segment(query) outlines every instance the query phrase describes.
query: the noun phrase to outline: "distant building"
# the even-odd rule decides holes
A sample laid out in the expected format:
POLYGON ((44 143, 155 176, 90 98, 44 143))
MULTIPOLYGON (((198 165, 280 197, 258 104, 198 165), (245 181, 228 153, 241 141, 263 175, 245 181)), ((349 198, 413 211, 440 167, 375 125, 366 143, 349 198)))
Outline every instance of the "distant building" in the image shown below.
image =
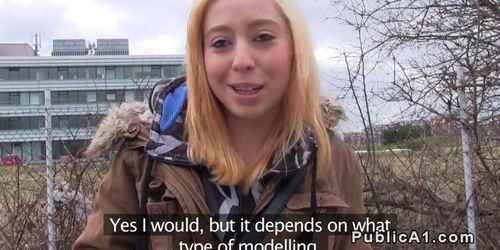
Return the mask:
POLYGON ((80 39, 54 40, 53 56, 34 56, 34 50, 24 47, 29 45, 0 44, 0 95, 0 156, 11 153, 19 155, 26 161, 43 159, 45 155, 45 130, 44 107, 46 98, 50 97, 53 134, 53 158, 56 159, 63 155, 77 153, 92 136, 99 121, 108 110, 109 105, 136 100, 143 101, 154 83, 162 79, 174 77, 181 73, 184 56, 166 55, 154 55, 148 56, 128 55, 128 40, 126 50, 122 43, 116 44, 108 43, 107 47, 99 43, 103 49, 100 56, 92 56, 85 52, 85 41, 80 39), (50 96, 43 96, 47 89, 50 96))
POLYGON ((453 122, 448 120, 443 117, 439 116, 434 116, 425 121, 426 125, 430 128, 432 134, 437 135, 454 135, 458 133, 459 128, 456 127, 453 123, 453 122))
POLYGON ((129 50, 128 41, 127 39, 97 39, 97 46, 95 50, 95 55, 127 55, 129 54, 129 50))
MULTIPOLYGON (((370 141, 364 130, 360 132, 352 132, 346 133, 342 136, 344 136, 344 141, 348 144, 355 147, 367 147, 370 141)), ((382 125, 377 125, 372 127, 374 128, 368 130, 369 133, 373 132, 373 136, 374 144, 375 146, 380 145, 383 143, 383 132, 389 125, 384 124, 382 125)))
POLYGON ((22 44, 4 43, 0 43, 0 56, 35 56, 36 54, 35 50, 28 44, 22 44))
POLYGON ((83 39, 54 39, 53 42, 53 50, 51 54, 53 56, 81 56, 86 55, 90 52, 87 48, 86 41, 83 39))

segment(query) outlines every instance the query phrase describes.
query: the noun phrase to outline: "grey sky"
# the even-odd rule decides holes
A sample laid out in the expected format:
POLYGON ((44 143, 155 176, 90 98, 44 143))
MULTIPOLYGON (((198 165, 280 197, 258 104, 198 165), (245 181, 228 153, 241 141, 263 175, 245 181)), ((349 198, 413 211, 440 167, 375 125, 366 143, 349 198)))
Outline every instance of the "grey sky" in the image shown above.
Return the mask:
MULTIPOLYGON (((52 40, 68 38, 85 39, 89 42, 101 38, 128 38, 130 53, 135 55, 168 54, 184 54, 185 31, 188 12, 192 0, 146 0, 142 1, 130 0, 0 0, 0 43, 32 43, 34 33, 41 33, 42 37, 41 55, 50 55, 52 48, 52 40)), ((311 34, 315 49, 315 53, 321 69, 323 94, 334 98, 337 94, 327 82, 336 74, 344 74, 343 66, 331 61, 331 57, 346 49, 354 33, 334 21, 326 19, 334 14, 334 8, 330 0, 300 0, 311 34)), ((359 128, 355 118, 351 116, 350 123, 343 125, 350 130, 359 128)), ((343 103, 348 111, 354 110, 351 104, 343 103)))

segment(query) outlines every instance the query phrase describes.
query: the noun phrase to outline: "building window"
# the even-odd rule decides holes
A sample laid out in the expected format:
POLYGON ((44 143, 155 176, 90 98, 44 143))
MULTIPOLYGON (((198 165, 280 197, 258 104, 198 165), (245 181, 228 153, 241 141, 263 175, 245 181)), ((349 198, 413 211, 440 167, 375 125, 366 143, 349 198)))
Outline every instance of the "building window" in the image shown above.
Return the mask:
POLYGON ((34 141, 32 142, 31 143, 31 154, 34 160, 35 159, 41 159, 42 157, 42 142, 38 141, 34 141))
POLYGON ((88 79, 93 79, 91 80, 97 79, 97 68, 95 67, 89 67, 88 70, 88 77, 89 75, 88 79))
POLYGON ((38 129, 43 128, 45 124, 44 123, 44 118, 42 117, 31 117, 30 120, 30 129, 38 129))
POLYGON ((20 105, 30 105, 29 95, 30 94, 26 92, 22 92, 21 94, 20 92, 20 105))
POLYGON ((70 91, 68 94, 68 104, 74 104, 78 103, 78 92, 76 91, 70 91))
POLYGON ((97 101, 96 92, 94 91, 93 91, 86 92, 86 95, 87 103, 95 103, 97 101))
POLYGON ((58 76, 58 68, 49 68, 49 79, 51 80, 55 80, 59 79, 58 76))
POLYGON ((10 124, 10 129, 19 129, 21 126, 20 117, 10 117, 10 121, 9 124, 10 122, 9 126, 10 124))
POLYGON ((41 105, 42 103, 42 94, 38 92, 21 92, 20 95, 20 105, 41 105))
POLYGON ((77 103, 82 104, 88 103, 87 102, 87 92, 85 91, 80 91, 76 92, 78 93, 77 103))
POLYGON ((80 118, 82 116, 74 115, 73 116, 69 116, 69 127, 72 128, 77 128, 81 126, 81 124, 82 126, 80 118))
POLYGON ((38 77, 38 70, 40 69, 36 68, 30 68, 29 73, 29 79, 32 80, 39 80, 38 77))
POLYGON ((48 80, 49 78, 49 72, 48 68, 38 68, 37 72, 37 76, 36 80, 48 80))
POLYGON ((165 78, 169 78, 178 76, 180 72, 179 71, 179 66, 177 65, 165 65, 161 67, 162 69, 164 79, 165 78))
POLYGON ((150 78, 151 76, 152 67, 150 66, 143 66, 143 72, 142 76, 145 78, 150 78))
POLYGON ((7 68, 0 68, 0 81, 5 81, 9 80, 9 69, 7 68))
POLYGON ((152 66, 151 69, 151 78, 161 78, 161 66, 152 66))
POLYGON ((58 78, 59 80, 63 80, 68 79, 68 68, 66 67, 59 67, 58 70, 58 78))
POLYGON ((15 81, 19 80, 20 76, 18 75, 20 75, 19 68, 9 68, 9 80, 14 81, 15 81))
POLYGON ((124 67, 124 78, 127 79, 132 79, 134 77, 133 74, 133 67, 131 66, 126 66, 128 67, 124 67))
POLYGON ((124 76, 124 67, 115 67, 115 75, 116 73, 115 79, 122 79, 126 78, 124 76))
POLYGON ((7 117, 0 117, 0 130, 9 130, 9 118, 7 117))
POLYGON ((30 72, 29 68, 20 68, 19 71, 19 80, 30 80, 30 75, 29 70, 30 72))
POLYGON ((80 79, 88 79, 87 74, 87 68, 83 67, 78 67, 77 70, 77 78, 80 79))
POLYGON ((105 68, 103 67, 97 67, 97 75, 96 79, 100 80, 101 79, 105 79, 105 68))
POLYGON ((9 92, 9 105, 19 105, 20 103, 20 92, 9 92))
POLYGON ((105 68, 106 72, 106 79, 115 79, 115 67, 107 67, 105 68))
POLYGON ((125 100, 126 102, 130 102, 135 100, 135 91, 133 90, 126 90, 125 93, 125 100))
POLYGON ((70 67, 68 68, 68 72, 69 78, 67 79, 77 80, 78 78, 77 68, 75 67, 70 67))
POLYGON ((106 96, 106 100, 109 101, 115 101, 116 99, 116 94, 114 93, 107 93, 106 96))
POLYGON ((68 116, 59 116, 58 123, 58 128, 63 129, 68 129, 69 127, 69 120, 68 116))
POLYGON ((136 79, 142 79, 143 77, 142 67, 140 66, 137 66, 133 67, 133 77, 136 79))
POLYGON ((43 103, 42 100, 42 93, 32 92, 30 94, 29 92, 30 100, 30 105, 41 105, 43 103))
POLYGON ((6 105, 10 105, 9 98, 9 93, 2 92, 4 93, 0 93, 0 105, 4 106, 6 105))
POLYGON ((29 71, 29 79, 32 80, 47 80, 48 78, 48 68, 30 68, 29 71))
POLYGON ((69 97, 69 92, 67 91, 58 91, 57 94, 58 94, 57 101, 54 103, 61 104, 68 104, 70 100, 69 97))

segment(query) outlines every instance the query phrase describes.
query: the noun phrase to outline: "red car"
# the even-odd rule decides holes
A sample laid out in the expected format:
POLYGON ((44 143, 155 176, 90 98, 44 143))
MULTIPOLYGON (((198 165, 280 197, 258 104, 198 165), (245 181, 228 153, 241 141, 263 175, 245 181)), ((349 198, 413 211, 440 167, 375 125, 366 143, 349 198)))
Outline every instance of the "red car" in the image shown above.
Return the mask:
POLYGON ((23 164, 22 159, 18 156, 14 154, 6 154, 2 159, 2 165, 5 166, 12 166, 21 165, 23 164))
POLYGON ((75 158, 73 156, 69 155, 64 155, 59 158, 59 163, 62 164, 67 164, 71 163, 75 161, 75 158))

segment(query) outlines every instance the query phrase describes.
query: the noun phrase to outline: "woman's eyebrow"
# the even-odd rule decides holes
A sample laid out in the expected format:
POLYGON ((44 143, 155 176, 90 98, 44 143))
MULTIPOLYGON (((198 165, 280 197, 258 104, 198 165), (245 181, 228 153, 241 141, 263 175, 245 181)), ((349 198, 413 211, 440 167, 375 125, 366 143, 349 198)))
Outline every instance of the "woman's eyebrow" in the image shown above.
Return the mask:
POLYGON ((222 32, 228 32, 232 30, 226 25, 218 25, 213 27, 212 27, 205 33, 205 37, 208 37, 211 33, 222 32))
MULTIPOLYGON (((279 29, 279 24, 276 22, 270 19, 256 19, 251 22, 248 26, 251 30, 252 29, 263 26, 269 25, 274 26, 279 29)), ((210 27, 205 34, 205 37, 208 37, 211 33, 220 32, 228 32, 233 30, 228 26, 226 25, 215 25, 217 26, 210 27)))
POLYGON ((270 19, 259 19, 252 21, 249 26, 250 28, 254 28, 262 26, 269 25, 277 27, 279 27, 279 24, 276 22, 270 19))

